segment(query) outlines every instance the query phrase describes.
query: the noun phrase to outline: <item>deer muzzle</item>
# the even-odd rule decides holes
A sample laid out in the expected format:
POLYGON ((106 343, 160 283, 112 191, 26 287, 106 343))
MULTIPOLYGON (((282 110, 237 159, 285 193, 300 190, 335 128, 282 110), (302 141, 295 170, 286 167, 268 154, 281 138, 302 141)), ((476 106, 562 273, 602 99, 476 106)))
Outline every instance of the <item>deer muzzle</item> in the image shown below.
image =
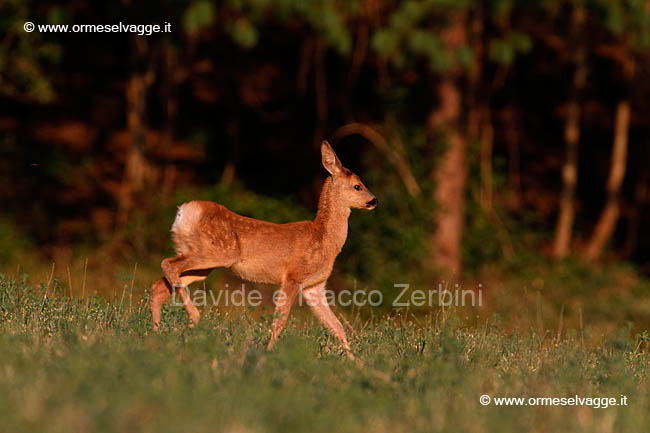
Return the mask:
POLYGON ((366 209, 371 210, 377 207, 378 203, 378 202, 377 198, 373 198, 373 199, 367 202, 366 205, 366 209))

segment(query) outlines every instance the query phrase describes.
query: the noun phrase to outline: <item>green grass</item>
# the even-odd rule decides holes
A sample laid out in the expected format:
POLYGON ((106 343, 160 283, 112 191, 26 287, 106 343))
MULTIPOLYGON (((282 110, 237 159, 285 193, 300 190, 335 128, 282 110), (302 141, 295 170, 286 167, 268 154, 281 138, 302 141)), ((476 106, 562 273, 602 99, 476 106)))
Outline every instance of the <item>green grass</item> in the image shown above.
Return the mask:
POLYGON ((647 344, 624 331, 600 346, 582 348, 579 332, 570 330, 565 339, 541 338, 535 334, 509 335, 491 323, 468 329, 452 314, 443 322, 440 315, 410 320, 397 316, 349 319, 354 332, 349 336, 359 362, 347 362, 330 336, 316 323, 291 321, 273 352, 265 351, 271 318, 241 310, 235 315, 207 312, 198 328, 188 329, 184 310, 166 308, 161 333, 152 334, 145 299, 132 300, 129 293, 109 303, 99 298, 69 299, 58 287, 34 287, 0 276, 0 432, 133 432, 385 432, 617 432, 647 431, 650 424, 650 360, 647 344), (585 406, 547 407, 514 407, 480 406, 481 394, 502 397, 628 397, 628 405, 597 409, 585 406))

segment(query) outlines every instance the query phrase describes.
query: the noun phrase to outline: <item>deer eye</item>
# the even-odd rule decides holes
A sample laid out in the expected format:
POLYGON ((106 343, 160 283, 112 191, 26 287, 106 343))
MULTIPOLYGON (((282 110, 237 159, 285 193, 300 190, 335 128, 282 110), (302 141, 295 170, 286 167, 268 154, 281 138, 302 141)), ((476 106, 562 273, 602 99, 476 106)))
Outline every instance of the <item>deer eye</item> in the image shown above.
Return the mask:
POLYGON ((361 185, 355 185, 354 188, 355 190, 360 191, 362 189, 361 185))

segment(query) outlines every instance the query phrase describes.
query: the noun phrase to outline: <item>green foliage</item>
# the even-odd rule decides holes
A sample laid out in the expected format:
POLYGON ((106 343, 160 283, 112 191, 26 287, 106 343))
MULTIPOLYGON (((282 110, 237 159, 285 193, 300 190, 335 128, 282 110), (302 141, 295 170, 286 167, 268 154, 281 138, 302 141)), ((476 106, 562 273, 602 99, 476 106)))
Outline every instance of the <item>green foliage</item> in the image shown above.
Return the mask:
POLYGON ((208 0, 199 0, 190 4, 190 5, 184 12, 182 21, 185 31, 190 34, 195 34, 200 32, 200 31, 214 22, 216 17, 216 9, 212 2, 208 0))
POLYGON ((21 99, 22 98, 40 103, 49 103, 55 98, 55 91, 45 71, 48 66, 58 62, 62 54, 62 46, 57 43, 43 37, 38 31, 26 32, 23 28, 24 22, 31 21, 37 24, 58 23, 64 16, 59 8, 53 8, 47 16, 41 18, 33 13, 30 3, 19 0, 5 0, 0 5, 0 33, 3 37, 0 47, 0 95, 21 99))
MULTIPOLYGON (((273 352, 264 350, 269 335, 270 317, 207 313, 198 328, 188 329, 183 308, 164 308, 162 332, 154 334, 150 329, 146 298, 104 300, 100 298, 70 299, 56 283, 36 288, 0 276, 0 393, 4 398, 0 411, 3 428, 12 431, 63 432, 73 430, 96 432, 135 430, 146 432, 196 431, 325 432, 409 431, 417 433, 466 431, 593 432, 615 419, 612 431, 639 431, 650 422, 647 387, 650 376, 650 356, 644 348, 634 352, 615 346, 583 348, 576 337, 544 343, 537 334, 504 334, 495 327, 465 328, 456 316, 450 315, 444 323, 428 316, 419 326, 401 316, 367 319, 360 316, 349 319, 356 332, 349 337, 360 362, 349 362, 341 355, 335 340, 319 325, 303 326, 291 319, 273 352), (498 397, 628 397, 628 405, 599 408, 567 406, 500 407, 495 405, 481 406, 478 400, 482 394, 498 397)), ((624 331, 615 338, 630 340, 624 331)))
POLYGON ((261 28, 265 24, 276 22, 293 26, 298 23, 305 25, 328 46, 340 54, 345 55, 351 51, 352 39, 346 22, 360 13, 360 1, 326 1, 282 0, 274 2, 266 0, 231 0, 221 5, 225 16, 231 16, 233 12, 237 17, 233 20, 227 20, 226 25, 231 36, 242 48, 251 48, 256 45, 260 36, 261 28))
POLYGON ((622 39, 623 43, 633 49, 645 53, 650 46, 650 10, 646 2, 642 0, 608 1, 609 0, 592 0, 586 3, 593 8, 600 19, 603 23, 605 28, 614 35, 622 39))
POLYGON ((298 0, 293 1, 288 1, 289 10, 293 10, 293 14, 300 16, 311 26, 312 26, 328 45, 341 54, 347 54, 350 52, 352 43, 350 33, 346 26, 347 13, 354 13, 357 9, 357 1, 344 1, 340 2, 322 1, 309 2, 298 0))
POLYGON ((257 44, 259 36, 257 31, 250 21, 244 18, 238 18, 234 23, 231 29, 231 33, 233 38, 238 44, 244 48, 252 48, 257 44))
POLYGON ((637 333, 637 337, 640 341, 645 342, 650 342, 650 333, 646 330, 644 330, 644 331, 638 334, 637 333))
POLYGON ((489 56, 492 61, 503 64, 508 65, 512 64, 515 58, 519 54, 524 54, 529 52, 532 48, 532 42, 529 36, 521 32, 513 31, 504 36, 503 38, 495 38, 490 41, 489 46, 489 56))
POLYGON ((445 12, 462 7, 462 2, 457 4, 435 1, 418 2, 414 1, 407 1, 402 3, 389 15, 387 25, 377 30, 372 36, 372 47, 383 60, 390 62, 395 68, 403 68, 410 62, 419 59, 424 59, 433 72, 443 72, 459 63, 466 64, 469 50, 463 48, 458 51, 452 51, 443 44, 439 36, 440 30, 450 23, 444 23, 441 19, 445 12), (440 22, 440 26, 430 26, 431 21, 436 19, 440 22))

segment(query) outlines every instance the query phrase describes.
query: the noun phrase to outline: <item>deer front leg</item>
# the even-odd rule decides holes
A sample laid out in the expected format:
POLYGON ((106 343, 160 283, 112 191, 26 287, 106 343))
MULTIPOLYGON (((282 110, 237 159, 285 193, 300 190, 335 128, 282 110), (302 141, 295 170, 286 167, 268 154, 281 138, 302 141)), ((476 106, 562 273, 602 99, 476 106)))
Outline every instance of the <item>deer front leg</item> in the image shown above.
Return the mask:
POLYGON ((300 288, 299 284, 291 280, 286 280, 285 282, 279 290, 276 297, 274 297, 275 307, 274 319, 272 325, 271 337, 266 350, 272 350, 276 342, 279 335, 283 329, 288 319, 293 302, 300 288))
POLYGON ((315 285, 303 291, 303 294, 312 311, 329 330, 340 343, 346 353, 346 355, 350 360, 354 360, 355 358, 350 349, 344 328, 329 306, 325 292, 325 282, 315 285))

